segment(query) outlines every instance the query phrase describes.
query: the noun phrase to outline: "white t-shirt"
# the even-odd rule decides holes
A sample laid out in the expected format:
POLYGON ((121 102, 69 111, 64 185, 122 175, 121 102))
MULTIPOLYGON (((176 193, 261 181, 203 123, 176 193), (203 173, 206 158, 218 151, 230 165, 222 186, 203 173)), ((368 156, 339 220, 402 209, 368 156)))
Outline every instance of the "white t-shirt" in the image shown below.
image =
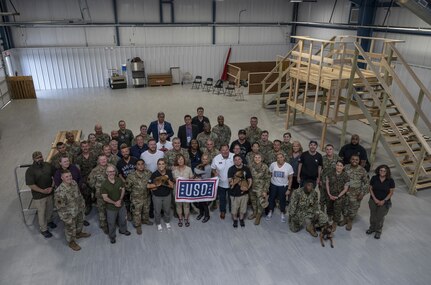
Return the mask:
POLYGON ((151 153, 147 150, 148 151, 143 152, 140 157, 142 159, 145 161, 146 167, 149 171, 154 172, 157 170, 157 163, 158 159, 163 158, 164 158, 164 154, 163 152, 158 150, 153 154, 151 153))
POLYGON ((168 141, 167 141, 163 144, 159 142, 157 142, 157 150, 162 151, 164 151, 164 149, 168 149, 166 150, 165 151, 173 149, 173 147, 172 142, 168 141))
POLYGON ((219 187, 225 188, 229 188, 228 171, 230 167, 234 165, 233 160, 234 153, 230 153, 229 154, 228 158, 224 159, 221 153, 214 157, 211 164, 211 168, 218 171, 219 175, 218 174, 219 182, 219 187))
POLYGON ((288 176, 293 175, 294 173, 292 166, 290 164, 285 162, 283 166, 279 168, 277 162, 272 162, 269 168, 269 169, 272 175, 271 176, 271 183, 276 186, 288 186, 288 176))

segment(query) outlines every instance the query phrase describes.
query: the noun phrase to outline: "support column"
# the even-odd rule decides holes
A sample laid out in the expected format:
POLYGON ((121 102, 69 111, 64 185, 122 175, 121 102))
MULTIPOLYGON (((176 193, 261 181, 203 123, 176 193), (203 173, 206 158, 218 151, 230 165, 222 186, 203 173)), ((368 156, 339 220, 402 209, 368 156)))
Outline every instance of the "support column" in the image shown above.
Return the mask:
POLYGON ((114 19, 116 26, 115 26, 116 44, 118 46, 120 46, 120 37, 118 24, 119 24, 118 18, 117 5, 117 0, 113 0, 112 3, 114 15, 114 19))

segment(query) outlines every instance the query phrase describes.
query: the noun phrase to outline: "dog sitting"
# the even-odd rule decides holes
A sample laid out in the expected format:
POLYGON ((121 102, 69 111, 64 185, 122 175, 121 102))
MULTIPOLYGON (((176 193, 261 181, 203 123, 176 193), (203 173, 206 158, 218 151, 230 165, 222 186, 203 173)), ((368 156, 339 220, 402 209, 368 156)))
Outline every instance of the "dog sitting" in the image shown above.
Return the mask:
POLYGON ((334 248, 333 243, 333 227, 329 223, 327 224, 321 228, 320 236, 320 240, 322 247, 326 247, 325 246, 324 240, 329 240, 331 248, 334 248))

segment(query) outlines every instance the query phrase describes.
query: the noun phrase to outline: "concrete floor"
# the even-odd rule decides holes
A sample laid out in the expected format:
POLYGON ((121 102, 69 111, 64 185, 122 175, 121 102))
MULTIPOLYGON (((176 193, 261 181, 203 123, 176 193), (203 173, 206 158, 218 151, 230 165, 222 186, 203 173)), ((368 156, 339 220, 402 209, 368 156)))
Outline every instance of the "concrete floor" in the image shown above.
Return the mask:
MULTIPOLYGON (((247 220, 245 229, 233 229, 229 219, 221 221, 215 211, 206 225, 192 219, 190 228, 178 228, 175 223, 171 231, 157 232, 156 227, 144 227, 142 236, 138 236, 129 224, 133 234, 129 237, 119 236, 115 245, 111 245, 107 237, 98 229, 95 209, 89 217, 91 238, 78 241, 83 249, 75 254, 66 245, 62 225, 53 231, 54 237, 46 241, 38 232, 37 222, 27 227, 23 222, 17 197, 13 172, 15 165, 31 163, 31 152, 40 150, 46 155, 58 130, 81 129, 85 135, 92 131, 95 123, 100 122, 106 132, 117 128, 117 121, 123 118, 136 134, 140 124, 154 120, 158 111, 164 111, 176 132, 185 114, 195 115, 196 107, 203 106, 208 117, 215 124, 217 115, 223 114, 235 137, 238 129, 248 126, 250 116, 258 116, 260 128, 269 130, 271 139, 281 138, 284 128, 284 118, 277 117, 274 112, 260 108, 260 96, 246 96, 247 102, 237 102, 232 98, 191 90, 189 86, 175 86, 120 90, 98 89, 82 89, 38 92, 38 99, 14 101, 0 112, 0 150, 1 156, 0 175, 0 229, 0 284, 240 284, 429 284, 431 277, 431 248, 428 243, 431 232, 431 190, 421 192, 416 196, 408 195, 404 184, 395 172, 397 187, 393 200, 393 206, 386 220, 381 241, 364 234, 368 226, 369 212, 365 198, 352 231, 338 229, 335 235, 335 249, 321 247, 317 238, 313 238, 304 231, 294 234, 289 231, 287 225, 280 222, 277 214, 270 223, 263 221, 261 226, 255 226, 247 220)), ((299 116, 301 124, 290 128, 294 138, 307 145, 310 139, 319 139, 321 125, 299 116)), ((366 148, 370 147, 371 129, 358 122, 349 122, 349 133, 359 133, 366 148)), ((340 125, 329 128, 328 141, 339 147, 340 125)), ((389 162, 382 147, 378 154, 379 162, 389 162)), ((24 172, 20 172, 20 185, 23 185, 24 172)))

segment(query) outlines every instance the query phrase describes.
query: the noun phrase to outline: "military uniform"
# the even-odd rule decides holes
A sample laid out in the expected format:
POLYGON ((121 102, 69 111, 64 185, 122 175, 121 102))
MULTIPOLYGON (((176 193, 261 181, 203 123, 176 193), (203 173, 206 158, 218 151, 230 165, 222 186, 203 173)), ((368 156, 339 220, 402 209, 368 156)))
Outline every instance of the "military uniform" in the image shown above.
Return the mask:
POLYGON ((328 203, 329 198, 326 191, 326 187, 325 180, 326 182, 326 177, 331 171, 335 171, 336 162, 340 159, 338 155, 334 154, 332 159, 329 159, 325 154, 323 157, 321 177, 321 185, 319 185, 320 197, 320 209, 326 212, 326 206, 328 203))
MULTIPOLYGON (((330 194, 334 196, 338 196, 343 190, 346 184, 349 184, 349 178, 348 174, 344 171, 340 174, 336 174, 335 169, 329 173, 326 177, 329 181, 329 190, 330 194)), ((327 205, 326 207, 328 216, 333 218, 333 222, 340 223, 343 210, 345 203, 346 195, 343 196, 333 201, 328 198, 327 205)), ((326 186, 326 179, 324 184, 326 186)))
POLYGON ((82 232, 85 203, 83 198, 80 193, 77 183, 73 179, 70 186, 63 182, 54 192, 54 200, 57 211, 59 216, 64 223, 64 228, 66 239, 69 243, 76 240, 78 234, 82 232))
MULTIPOLYGON (((88 185, 95 190, 95 196, 97 200, 97 204, 99 216, 99 224, 100 228, 108 230, 107 229, 107 221, 105 203, 103 199, 100 191, 102 183, 107 179, 106 169, 109 164, 107 166, 103 167, 99 165, 94 168, 91 172, 88 177, 88 185)), ((114 165, 113 167, 116 169, 114 165)))
POLYGON ((81 151, 80 144, 79 142, 74 142, 70 144, 67 142, 65 142, 66 148, 67 151, 72 155, 74 159, 79 155, 81 151))
POLYGON ((87 182, 88 176, 92 170, 97 164, 97 157, 91 152, 90 151, 88 158, 85 158, 82 154, 75 158, 75 163, 80 169, 83 183, 82 186, 82 193, 85 200, 86 205, 88 209, 91 209, 91 203, 92 205, 91 196, 91 190, 88 186, 87 182))
POLYGON ((96 142, 94 145, 90 144, 90 153, 91 151, 96 158, 102 153, 103 144, 99 142, 96 142))
POLYGON ((349 189, 346 194, 346 205, 344 208, 343 215, 351 221, 354 219, 359 209, 363 196, 368 193, 369 189, 369 184, 366 171, 363 167, 359 165, 354 168, 349 164, 345 167, 345 171, 348 175, 350 179, 349 185, 349 189))
POLYGON ((108 158, 108 163, 116 166, 118 162, 120 159, 120 157, 119 156, 115 154, 111 154, 108 158))
POLYGON ((264 192, 268 194, 271 176, 267 165, 261 162, 260 165, 254 163, 249 165, 251 172, 253 178, 252 191, 249 191, 249 198, 251 201, 252 207, 255 213, 260 217, 264 210, 262 206, 259 202, 264 192))
POLYGON ((290 142, 287 143, 283 142, 282 141, 281 149, 286 155, 287 153, 286 161, 288 160, 287 157, 289 157, 289 159, 292 155, 293 151, 292 143, 290 142))
POLYGON ((258 142, 260 146, 259 150, 261 153, 263 157, 262 158, 265 163, 268 164, 268 160, 269 160, 268 156, 269 154, 273 149, 273 144, 272 142, 268 140, 267 142, 263 142, 262 140, 258 140, 258 142))
POLYGON ((110 140, 110 136, 109 135, 105 133, 99 134, 95 133, 96 141, 102 144, 102 146, 105 145, 109 144, 110 140))
POLYGON ((249 141, 251 145, 255 142, 259 141, 261 136, 262 131, 260 128, 256 127, 257 128, 251 128, 253 127, 249 126, 245 129, 246 133, 246 140, 248 140, 249 141))
POLYGON ((277 155, 281 153, 282 154, 285 156, 286 161, 288 161, 288 158, 285 152, 281 150, 277 152, 276 153, 273 149, 269 151, 266 156, 266 160, 265 161, 268 166, 273 162, 275 162, 277 159, 277 155))
POLYGON ((134 226, 138 228, 141 226, 142 220, 145 224, 149 224, 150 199, 150 195, 147 186, 149 180, 152 174, 149 170, 145 170, 141 174, 138 170, 128 176, 126 180, 127 186, 126 190, 130 192, 130 196, 132 205, 132 213, 134 226))
POLYGON ((250 165, 254 164, 254 158, 255 154, 259 154, 262 156, 262 154, 260 152, 256 153, 255 153, 252 151, 248 153, 247 153, 246 157, 247 165, 252 166, 250 165))
POLYGON ((209 138, 210 139, 214 142, 215 149, 219 149, 220 145, 219 139, 217 134, 213 132, 211 132, 208 134, 204 133, 206 132, 202 132, 197 135, 197 138, 196 138, 201 148, 206 147, 206 142, 209 138))
POLYGON ((289 207, 289 227, 292 232, 298 232, 301 228, 305 222, 307 228, 312 227, 314 232, 314 226, 322 227, 328 223, 328 216, 324 212, 319 209, 318 194, 316 191, 312 190, 311 193, 306 193, 303 187, 293 191, 289 207))
POLYGON ((167 162, 167 167, 171 170, 174 165, 175 159, 177 155, 182 154, 185 158, 185 164, 189 166, 190 166, 190 159, 188 151, 185 149, 182 148, 178 151, 172 149, 168 151, 164 154, 165 161, 167 162))
POLYGON ((217 125, 212 128, 212 132, 214 132, 218 137, 220 145, 228 144, 229 145, 231 138, 231 131, 230 127, 226 125, 220 126, 221 125, 217 125))
POLYGON ((209 164, 211 164, 213 159, 221 152, 215 148, 214 148, 210 151, 209 152, 207 148, 203 148, 201 149, 202 155, 207 155, 209 160, 209 164))
POLYGON ((54 156, 52 156, 51 160, 51 164, 57 169, 59 169, 61 167, 60 164, 61 157, 66 156, 68 157, 71 164, 75 163, 74 162, 74 158, 72 154, 68 152, 64 153, 57 152, 54 156))

